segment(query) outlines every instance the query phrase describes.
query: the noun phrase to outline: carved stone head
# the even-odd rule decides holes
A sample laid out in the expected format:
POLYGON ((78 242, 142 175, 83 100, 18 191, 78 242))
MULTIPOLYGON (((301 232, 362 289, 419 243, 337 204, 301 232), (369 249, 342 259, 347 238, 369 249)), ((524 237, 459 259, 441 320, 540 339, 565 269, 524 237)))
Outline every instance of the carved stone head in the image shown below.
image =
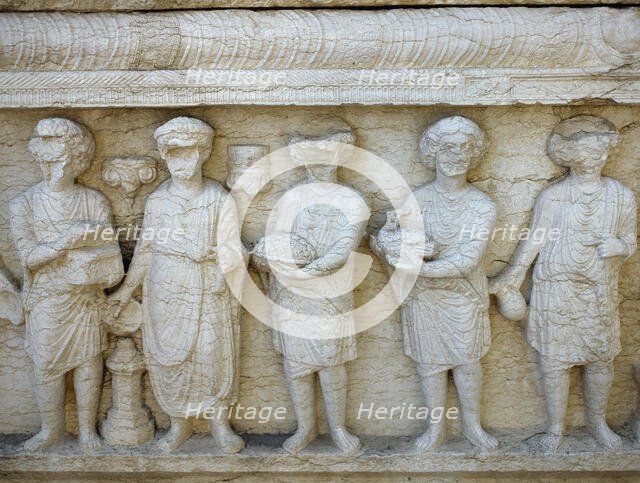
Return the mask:
POLYGON ((83 126, 73 121, 63 118, 47 118, 39 121, 34 130, 34 136, 29 143, 29 150, 34 158, 40 163, 45 181, 50 184, 55 184, 65 179, 77 177, 89 168, 95 149, 94 141, 90 132, 83 126))
POLYGON ((335 131, 319 137, 301 135, 297 134, 292 136, 289 142, 289 151, 292 157, 305 166, 309 180, 328 182, 334 182, 337 178, 337 170, 339 163, 351 156, 353 151, 352 147, 355 143, 355 133, 350 129, 335 131), (323 165, 316 163, 326 161, 323 165))
POLYGON ((461 116, 452 116, 440 120, 425 130, 419 144, 420 150, 427 165, 431 168, 435 168, 446 176, 454 176, 466 173, 480 161, 486 149, 487 142, 485 133, 476 123, 469 119, 461 116))
POLYGON ((199 119, 187 117, 179 117, 171 120, 156 129, 154 134, 161 157, 165 160, 172 177, 176 179, 189 180, 201 175, 203 164, 210 156, 214 132, 213 128, 199 119))
POLYGON ((609 158, 616 150, 620 142, 620 137, 614 125, 605 118, 589 115, 578 115, 562 121, 554 128, 547 141, 547 152, 552 161, 557 165, 587 172, 599 172, 609 158))

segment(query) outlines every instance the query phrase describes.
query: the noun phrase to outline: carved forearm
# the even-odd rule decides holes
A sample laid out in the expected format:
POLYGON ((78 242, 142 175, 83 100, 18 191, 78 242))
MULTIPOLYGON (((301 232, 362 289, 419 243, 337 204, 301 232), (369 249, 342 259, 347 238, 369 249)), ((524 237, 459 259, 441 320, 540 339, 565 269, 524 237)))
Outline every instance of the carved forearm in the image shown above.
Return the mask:
POLYGON ((624 247, 624 251, 623 255, 625 258, 629 258, 635 254, 637 250, 637 238, 634 236, 623 236, 618 239, 624 247))
POLYGON ((507 284, 519 288, 522 284, 529 268, 539 253, 541 246, 535 243, 530 240, 526 240, 519 245, 510 261, 508 266, 500 276, 503 277, 507 280, 507 284))
POLYGON ((424 262, 420 271, 420 276, 430 278, 450 278, 464 276, 465 271, 448 259, 439 260, 424 262))
POLYGON ((60 241, 50 244, 42 244, 38 245, 26 256, 25 261, 27 268, 33 271, 36 271, 45 265, 66 254, 66 251, 60 241))
POLYGON ((337 241, 334 245, 332 245, 325 255, 322 256, 312 262, 305 267, 308 270, 315 270, 323 272, 337 269, 343 266, 348 260, 351 253, 357 246, 357 238, 352 236, 346 236, 337 241))
POLYGON ((454 254, 431 261, 425 262, 421 270, 421 275, 436 278, 444 278, 464 276, 474 269, 481 261, 487 244, 485 240, 471 240, 460 245, 454 254))
POLYGON ((135 251, 125 278, 122 287, 130 294, 142 283, 150 265, 151 261, 151 252, 149 243, 146 243, 135 250, 135 251))

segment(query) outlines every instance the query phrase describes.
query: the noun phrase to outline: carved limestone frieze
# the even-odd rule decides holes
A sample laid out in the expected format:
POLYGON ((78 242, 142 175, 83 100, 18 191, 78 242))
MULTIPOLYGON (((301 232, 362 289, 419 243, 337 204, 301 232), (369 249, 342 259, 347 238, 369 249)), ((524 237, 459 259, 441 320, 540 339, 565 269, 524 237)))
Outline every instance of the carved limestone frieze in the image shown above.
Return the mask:
POLYGON ((362 10, 206 10, 112 14, 104 13, 0 13, 0 46, 4 53, 0 61, 0 107, 100 106, 171 106, 213 104, 332 105, 346 103, 436 104, 443 103, 458 105, 533 103, 564 104, 584 98, 634 102, 639 92, 640 11, 636 8, 481 8, 362 10))

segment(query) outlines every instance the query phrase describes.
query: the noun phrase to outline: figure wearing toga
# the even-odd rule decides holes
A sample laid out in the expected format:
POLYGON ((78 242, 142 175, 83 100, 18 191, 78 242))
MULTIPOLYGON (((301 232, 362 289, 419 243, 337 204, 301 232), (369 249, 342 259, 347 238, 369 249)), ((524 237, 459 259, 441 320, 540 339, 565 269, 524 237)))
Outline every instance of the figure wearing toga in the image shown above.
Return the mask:
POLYGON ((141 283, 143 319, 142 334, 144 354, 153 392, 160 406, 170 417, 171 428, 159 442, 160 449, 170 451, 181 445, 192 433, 190 417, 212 407, 211 432, 220 450, 229 453, 239 452, 245 443, 231 428, 228 413, 237 391, 239 344, 239 305, 231 292, 223 274, 244 269, 245 259, 235 207, 226 190, 218 182, 202 177, 202 165, 209 158, 214 132, 212 128, 198 119, 180 117, 163 124, 154 133, 161 156, 167 163, 171 176, 150 195, 146 203, 142 232, 144 237, 138 242, 125 282, 113 296, 123 307, 141 283))

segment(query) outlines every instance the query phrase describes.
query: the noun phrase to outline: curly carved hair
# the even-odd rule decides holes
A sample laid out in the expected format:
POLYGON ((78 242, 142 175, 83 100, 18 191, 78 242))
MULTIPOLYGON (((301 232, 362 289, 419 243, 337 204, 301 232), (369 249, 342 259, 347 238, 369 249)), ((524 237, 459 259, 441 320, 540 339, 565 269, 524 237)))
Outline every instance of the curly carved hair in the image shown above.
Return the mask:
POLYGON ((436 160, 438 149, 438 145, 442 136, 450 134, 462 133, 471 138, 473 151, 471 168, 478 164, 482 157, 486 149, 487 143, 487 138, 485 133, 474 121, 462 116, 453 116, 451 117, 443 118, 427 128, 424 132, 420 140, 419 145, 420 151, 427 166, 432 169, 435 169, 436 160))
POLYGON ((73 170, 74 176, 79 176, 89 168, 95 151, 95 143, 92 135, 84 126, 80 124, 65 118, 47 118, 39 121, 36 126, 34 132, 34 137, 29 144, 32 154, 36 155, 36 141, 43 138, 62 138, 69 148, 69 160, 73 170))
POLYGON ((610 140, 608 148, 609 150, 617 148, 620 142, 620 136, 614 125, 609 121, 602 117, 590 115, 579 115, 566 119, 557 124, 549 136, 547 143, 547 153, 553 162, 557 165, 564 167, 571 167, 575 161, 575 147, 574 143, 583 137, 595 135, 606 135, 610 140))

